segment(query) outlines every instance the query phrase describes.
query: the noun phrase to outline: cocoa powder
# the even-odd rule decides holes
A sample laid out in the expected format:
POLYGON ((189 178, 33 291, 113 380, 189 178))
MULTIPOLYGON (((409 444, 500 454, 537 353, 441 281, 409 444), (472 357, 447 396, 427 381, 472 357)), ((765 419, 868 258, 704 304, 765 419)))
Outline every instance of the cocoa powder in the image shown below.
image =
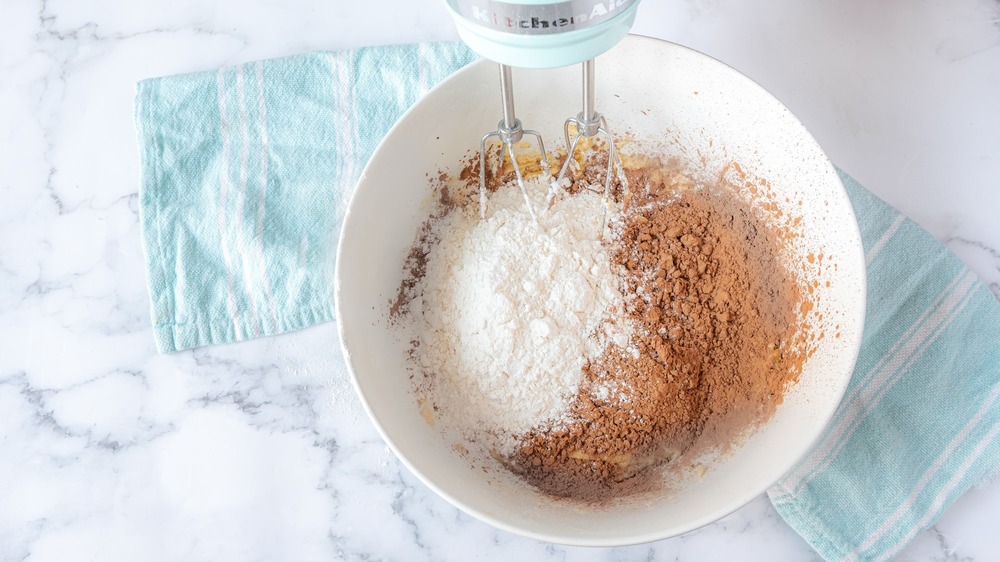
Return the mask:
MULTIPOLYGON (((628 295, 628 315, 636 325, 635 356, 616 346, 585 367, 584 382, 572 407, 570 423, 538 428, 523 436, 521 449, 504 463, 542 491, 555 495, 595 501, 651 490, 663 485, 662 466, 673 461, 732 443, 739 433, 770 416, 781 399, 785 385, 796 378, 806 356, 798 332, 796 311, 801 297, 797 283, 781 262, 780 237, 723 182, 691 190, 689 180, 662 162, 652 161, 626 173, 633 193, 626 193, 616 184, 616 197, 630 207, 620 231, 611 241, 615 263, 623 267, 633 292, 628 295)), ((601 172, 588 166, 587 174, 601 172)))

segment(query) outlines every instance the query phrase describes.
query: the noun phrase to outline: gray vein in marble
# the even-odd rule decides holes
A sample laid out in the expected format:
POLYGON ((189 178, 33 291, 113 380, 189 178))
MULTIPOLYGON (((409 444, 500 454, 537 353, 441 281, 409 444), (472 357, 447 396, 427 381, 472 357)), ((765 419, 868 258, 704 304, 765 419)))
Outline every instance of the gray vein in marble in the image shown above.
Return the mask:
POLYGON ((314 428, 318 414, 315 404, 318 394, 318 388, 301 385, 282 385, 279 392, 267 392, 261 385, 262 378, 278 373, 277 365, 267 365, 251 367, 235 363, 227 367, 220 367, 231 363, 227 361, 215 362, 195 361, 199 368, 221 369, 239 374, 238 382, 219 377, 204 381, 209 387, 187 400, 188 404, 197 405, 203 408, 214 406, 232 406, 244 415, 247 423, 259 429, 283 432, 304 432, 312 435, 314 443, 327 442, 332 439, 321 439, 314 428))
POLYGON ((996 298, 1000 301, 1000 251, 980 241, 967 238, 960 236, 950 236, 943 241, 947 245, 958 244, 977 249, 992 259, 994 269, 996 274, 995 279, 983 279, 996 298))
POLYGON ((940 550, 941 558, 935 557, 935 561, 940 560, 940 562, 972 562, 974 558, 962 556, 956 547, 952 545, 950 539, 935 525, 930 529, 934 534, 937 539, 940 550))
MULTIPOLYGON (((112 371, 98 377, 59 389, 37 389, 28 382, 26 373, 22 372, 0 379, 0 385, 9 385, 15 387, 19 394, 30 407, 37 427, 48 429, 58 436, 82 439, 86 442, 85 448, 94 448, 115 453, 139 445, 145 445, 160 437, 169 433, 174 429, 171 423, 163 427, 140 419, 135 421, 143 423, 135 425, 141 431, 126 443, 113 438, 108 434, 101 435, 95 428, 75 429, 57 419, 55 411, 48 403, 54 396, 92 383, 97 380, 118 374, 123 374, 140 379, 148 389, 142 373, 131 371, 112 371)), ((53 462, 59 466, 63 466, 75 460, 52 458, 53 462)))
POLYGON ((393 484, 399 484, 396 488, 396 492, 391 504, 393 514, 397 516, 410 530, 412 537, 413 544, 420 550, 422 554, 430 559, 432 556, 431 549, 422 540, 420 527, 413 518, 409 517, 406 512, 410 504, 407 500, 412 498, 414 489, 409 485, 404 482, 399 470, 403 468, 399 466, 396 473, 398 482, 394 481, 393 484))
MULTIPOLYGON (((239 46, 236 54, 246 48, 249 39, 232 32, 218 31, 197 26, 189 27, 159 27, 128 33, 100 33, 100 24, 91 20, 78 26, 63 29, 58 27, 58 16, 50 11, 48 0, 41 0, 37 18, 38 27, 34 37, 36 44, 35 52, 49 57, 54 69, 41 79, 41 92, 37 108, 41 113, 46 105, 60 105, 65 99, 69 64, 78 62, 81 46, 94 44, 123 41, 144 36, 164 34, 189 34, 197 36, 218 37, 236 40, 239 46), (58 46, 49 45, 54 41, 58 46), (52 94, 58 84, 59 89, 52 94)), ((58 113, 54 111, 46 115, 36 114, 36 121, 45 145, 41 155, 48 169, 43 187, 58 217, 76 209, 76 206, 68 205, 60 194, 55 180, 59 170, 52 162, 51 153, 55 145, 53 126, 58 120, 58 113)), ((134 192, 125 197, 135 196, 134 192)))

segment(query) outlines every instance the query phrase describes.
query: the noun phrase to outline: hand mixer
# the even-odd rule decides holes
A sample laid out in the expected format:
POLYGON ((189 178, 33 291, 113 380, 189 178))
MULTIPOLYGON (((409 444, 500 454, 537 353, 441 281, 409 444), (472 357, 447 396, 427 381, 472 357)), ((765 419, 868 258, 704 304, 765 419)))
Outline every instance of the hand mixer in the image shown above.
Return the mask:
POLYGON ((496 130, 485 134, 480 141, 480 215, 485 218, 487 206, 486 171, 488 143, 493 137, 501 141, 499 164, 501 168, 505 157, 510 159, 518 185, 532 218, 537 220, 516 155, 515 146, 527 135, 537 139, 543 173, 550 173, 542 136, 537 131, 524 129, 515 114, 511 67, 550 68, 582 63, 583 93, 582 111, 565 121, 564 128, 567 156, 550 190, 548 202, 562 192, 565 178, 577 148, 584 137, 603 137, 607 141, 608 155, 600 232, 604 232, 615 163, 621 168, 614 142, 604 117, 595 110, 595 57, 611 48, 627 34, 634 20, 639 0, 446 0, 462 40, 477 53, 499 64, 503 117, 496 130))

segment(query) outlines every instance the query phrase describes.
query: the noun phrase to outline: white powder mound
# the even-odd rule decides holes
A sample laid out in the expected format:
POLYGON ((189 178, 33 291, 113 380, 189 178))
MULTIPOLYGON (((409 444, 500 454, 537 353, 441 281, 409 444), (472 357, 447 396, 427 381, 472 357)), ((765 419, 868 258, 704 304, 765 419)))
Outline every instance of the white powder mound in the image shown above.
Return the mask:
MULTIPOLYGON (((489 431, 502 438, 563 417, 577 392, 585 362, 600 355, 608 345, 628 346, 630 331, 625 319, 620 275, 613 273, 608 253, 598 238, 602 207, 600 195, 587 192, 559 199, 553 207, 540 213, 538 226, 533 223, 515 182, 490 195, 488 217, 480 220, 477 205, 450 213, 433 226, 439 242, 428 250, 425 276, 416 288, 418 295, 411 310, 416 345, 414 356, 422 371, 430 375, 430 398, 438 408, 438 415, 463 433, 489 431)), ((528 183, 530 192, 544 194, 546 186, 528 183)), ((544 208, 539 197, 535 209, 544 208)))

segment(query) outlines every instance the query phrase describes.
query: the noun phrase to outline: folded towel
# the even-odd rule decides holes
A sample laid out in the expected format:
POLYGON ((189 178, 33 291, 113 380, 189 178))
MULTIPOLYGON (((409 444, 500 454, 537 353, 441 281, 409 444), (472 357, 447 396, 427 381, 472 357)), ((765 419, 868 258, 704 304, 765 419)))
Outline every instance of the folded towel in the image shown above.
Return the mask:
MULTIPOLYGON (((458 43, 357 49, 345 52, 308 54, 194 74, 142 81, 137 88, 136 117, 142 168, 140 207, 155 336, 161 353, 284 332, 331 320, 335 243, 343 211, 359 172, 382 135, 406 108, 431 85, 473 59, 474 55, 458 43)), ((868 261, 868 319, 856 372, 836 417, 813 452, 768 493, 781 515, 828 560, 885 559, 931 523, 955 498, 999 464, 1000 447, 1000 304, 957 258, 917 226, 842 173, 860 224, 868 261)))
POLYGON ((160 353, 283 333, 334 319, 334 257, 342 216, 357 178, 373 150, 397 118, 427 89, 476 57, 459 43, 368 48, 334 53, 315 53, 257 62, 218 70, 142 81, 137 85, 135 116, 142 173, 140 211, 155 339, 160 353))
POLYGON ((1000 465, 1000 302, 957 257, 920 228, 841 171, 841 176, 856 213, 866 252, 868 280, 868 309, 862 346, 853 377, 832 422, 810 454, 768 492, 779 514, 828 560, 884 560, 895 554, 922 530, 930 526, 956 498, 1000 465))

